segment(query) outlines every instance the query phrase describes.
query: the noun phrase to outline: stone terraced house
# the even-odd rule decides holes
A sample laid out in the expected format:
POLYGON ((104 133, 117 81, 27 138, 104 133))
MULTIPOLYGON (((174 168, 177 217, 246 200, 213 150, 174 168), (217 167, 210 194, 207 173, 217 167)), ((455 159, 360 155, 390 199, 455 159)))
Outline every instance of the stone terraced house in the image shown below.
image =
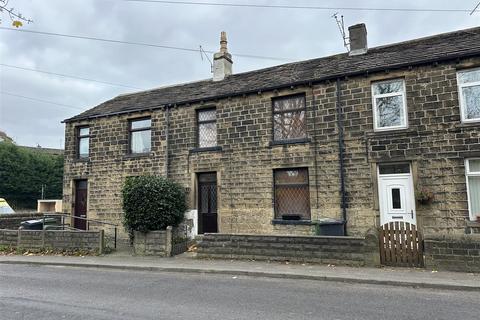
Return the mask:
POLYGON ((228 53, 226 37, 222 32, 220 52, 214 55, 214 78, 118 96, 78 115, 66 120, 64 194, 64 213, 122 223, 121 187, 126 177, 147 174, 167 176, 184 186, 189 195, 189 217, 193 219, 197 233, 312 234, 318 222, 328 218, 346 221, 345 230, 347 235, 362 235, 369 229, 391 221, 410 221, 425 233, 472 233, 480 231, 480 130, 480 28, 464 30, 368 49, 365 24, 350 27, 350 52, 327 57, 291 63, 239 74, 232 74, 232 56, 228 53))

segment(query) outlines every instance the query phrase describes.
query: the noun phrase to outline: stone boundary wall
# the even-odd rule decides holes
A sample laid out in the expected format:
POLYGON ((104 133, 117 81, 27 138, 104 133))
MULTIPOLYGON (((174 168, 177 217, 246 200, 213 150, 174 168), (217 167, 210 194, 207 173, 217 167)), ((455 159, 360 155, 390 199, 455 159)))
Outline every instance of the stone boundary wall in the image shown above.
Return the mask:
POLYGON ((104 252, 105 245, 104 238, 104 234, 103 230, 97 231, 87 231, 39 230, 8 230, 0 229, 0 246, 6 246, 29 250, 53 249, 56 250, 84 250, 98 253, 100 254, 104 252))
POLYGON ((166 230, 155 231, 151 231, 146 233, 135 231, 134 234, 133 246, 135 255, 146 256, 158 256, 167 257, 171 256, 172 250, 172 227, 168 226, 166 230))
POLYGON ((270 235, 238 234, 205 234, 198 246, 197 258, 243 259, 281 261, 304 262, 327 264, 359 266, 378 266, 380 262, 378 243, 378 236, 372 231, 364 237, 352 237, 346 236, 342 237, 332 236, 292 236, 270 235))
POLYGON ((468 234, 466 235, 456 235, 430 236, 424 240, 425 267, 441 270, 468 272, 480 272, 480 234, 468 234))
POLYGON ((0 229, 11 229, 15 230, 19 228, 20 227, 20 223, 27 220, 40 219, 43 217, 43 213, 33 212, 17 212, 19 213, 11 214, 0 214, 0 229))

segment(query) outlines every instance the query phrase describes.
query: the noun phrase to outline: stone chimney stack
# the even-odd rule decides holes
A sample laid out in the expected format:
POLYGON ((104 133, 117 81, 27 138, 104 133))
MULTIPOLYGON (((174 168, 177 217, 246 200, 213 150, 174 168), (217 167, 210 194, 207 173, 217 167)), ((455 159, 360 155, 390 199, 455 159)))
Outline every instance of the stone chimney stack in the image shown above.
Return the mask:
POLYGON ((220 51, 214 54, 213 67, 213 81, 221 81, 226 77, 232 74, 232 67, 233 63, 232 61, 232 57, 230 53, 228 53, 226 32, 222 31, 220 41, 220 51))
POLYGON ((359 55, 367 53, 368 49, 367 42, 367 34, 366 25, 363 23, 355 25, 348 27, 349 33, 350 49, 349 54, 350 56, 359 55))

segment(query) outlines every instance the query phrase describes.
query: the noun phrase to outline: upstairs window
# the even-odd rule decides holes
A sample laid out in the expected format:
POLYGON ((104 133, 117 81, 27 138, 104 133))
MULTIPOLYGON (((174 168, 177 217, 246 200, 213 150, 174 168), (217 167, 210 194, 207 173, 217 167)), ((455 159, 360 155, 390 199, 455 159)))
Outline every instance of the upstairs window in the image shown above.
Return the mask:
POLYGON ((306 110, 305 95, 297 95, 295 96, 282 97, 273 99, 273 125, 274 129, 273 136, 274 141, 285 141, 301 139, 306 139, 306 110))
POLYGON ((88 159, 89 157, 89 146, 90 134, 89 127, 79 127, 77 130, 77 158, 80 159, 88 159))
POLYGON ((217 132, 216 113, 216 109, 212 108, 213 109, 206 109, 198 110, 197 113, 198 140, 198 148, 206 148, 213 147, 217 146, 217 132))
POLYGON ((457 73, 457 80, 459 92, 460 98, 459 96, 461 110, 461 114, 462 122, 471 122, 480 121, 480 69, 476 69, 472 70, 468 70, 462 71, 457 73))
POLYGON ((144 118, 142 119, 129 120, 129 153, 134 154, 143 154, 151 152, 151 118, 144 118))
POLYGON ((404 80, 400 79, 396 80, 385 81, 372 84, 373 113, 374 117, 374 129, 377 131, 407 128, 407 113, 406 104, 405 85, 404 80))
POLYGON ((473 221, 480 217, 480 159, 466 159, 465 162, 465 166, 467 186, 467 191, 468 203, 470 219, 473 221))
POLYGON ((298 168, 296 169, 280 169, 274 170, 274 202, 275 218, 288 220, 293 219, 310 220, 310 202, 309 189, 308 168, 298 168))

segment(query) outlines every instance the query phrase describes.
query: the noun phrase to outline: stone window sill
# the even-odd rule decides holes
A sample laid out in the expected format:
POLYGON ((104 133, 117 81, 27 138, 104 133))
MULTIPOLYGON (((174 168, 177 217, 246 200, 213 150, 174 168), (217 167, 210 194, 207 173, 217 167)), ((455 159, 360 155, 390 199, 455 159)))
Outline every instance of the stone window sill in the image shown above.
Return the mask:
POLYGON ((275 146, 289 145, 298 144, 306 144, 311 142, 311 139, 307 138, 301 138, 303 139, 298 139, 279 141, 271 141, 269 144, 270 147, 275 146))
POLYGON ((277 219, 273 219, 272 222, 273 225, 312 225, 316 224, 312 221, 310 220, 289 220, 277 219))
POLYGON ((217 152, 222 151, 222 147, 220 146, 217 146, 213 147, 208 147, 200 148, 196 148, 189 150, 190 153, 194 153, 209 152, 217 152))
POLYGON ((418 131, 412 128, 398 128, 396 129, 386 130, 367 132, 366 136, 370 138, 374 137, 385 136, 401 136, 407 134, 413 133, 418 131))
POLYGON ((123 156, 123 159, 127 160, 130 159, 134 159, 147 158, 152 156, 152 153, 140 153, 136 154, 127 154, 123 156))
POLYGON ((480 227, 480 221, 476 220, 477 221, 467 220, 466 219, 466 223, 467 227, 480 227))
POLYGON ((76 163, 88 163, 90 162, 90 158, 75 158, 74 161, 76 163))

